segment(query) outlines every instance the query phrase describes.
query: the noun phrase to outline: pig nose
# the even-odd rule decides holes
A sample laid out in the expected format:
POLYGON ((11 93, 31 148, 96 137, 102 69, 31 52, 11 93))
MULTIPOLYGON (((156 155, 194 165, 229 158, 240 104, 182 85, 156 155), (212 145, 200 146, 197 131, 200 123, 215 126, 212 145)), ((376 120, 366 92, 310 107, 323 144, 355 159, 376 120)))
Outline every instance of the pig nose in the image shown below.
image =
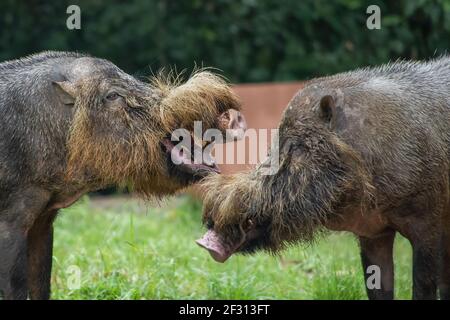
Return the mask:
POLYGON ((217 262, 222 263, 224 263, 229 257, 230 256, 226 254, 219 250, 215 248, 211 248, 204 244, 201 239, 195 241, 201 247, 207 250, 212 258, 217 262))
POLYGON ((222 263, 226 261, 232 254, 232 252, 226 248, 220 237, 216 232, 212 230, 208 230, 205 234, 201 239, 196 240, 196 243, 201 247, 207 250, 215 261, 222 263))

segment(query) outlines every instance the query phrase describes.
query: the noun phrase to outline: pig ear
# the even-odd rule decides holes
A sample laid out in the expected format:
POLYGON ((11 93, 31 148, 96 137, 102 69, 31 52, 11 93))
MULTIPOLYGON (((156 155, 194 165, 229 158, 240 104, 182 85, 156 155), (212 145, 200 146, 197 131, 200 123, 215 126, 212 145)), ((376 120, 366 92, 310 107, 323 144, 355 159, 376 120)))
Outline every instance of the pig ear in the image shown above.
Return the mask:
POLYGON ((320 101, 319 110, 319 115, 320 119, 327 123, 331 123, 334 117, 335 117, 336 107, 336 103, 335 98, 331 95, 327 95, 323 97, 322 97, 320 101))
POLYGON ((330 94, 323 96, 320 101, 318 109, 319 118, 323 121, 328 125, 330 129, 334 129, 338 124, 337 119, 343 115, 338 113, 341 112, 344 105, 344 95, 341 90, 337 89, 330 94))
POLYGON ((68 81, 53 81, 53 84, 62 103, 66 105, 73 105, 75 101, 76 93, 76 88, 74 84, 68 81))

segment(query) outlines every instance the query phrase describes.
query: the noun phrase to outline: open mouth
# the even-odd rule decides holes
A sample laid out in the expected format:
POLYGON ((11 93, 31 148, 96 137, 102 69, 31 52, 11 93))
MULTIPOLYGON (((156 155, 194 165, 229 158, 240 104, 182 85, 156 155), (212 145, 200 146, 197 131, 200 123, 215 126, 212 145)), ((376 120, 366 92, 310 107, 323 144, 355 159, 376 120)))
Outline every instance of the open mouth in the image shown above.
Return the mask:
MULTIPOLYGON (((184 139, 175 142, 170 134, 161 141, 162 148, 167 156, 168 166, 170 173, 176 176, 183 181, 187 183, 195 182, 202 179, 211 173, 221 173, 214 158, 211 153, 213 149, 213 142, 204 141, 196 136, 192 131, 190 134, 183 135, 184 139)), ((222 132, 225 142, 237 141, 242 139, 247 126, 245 118, 238 110, 230 109, 219 116, 215 125, 209 126, 209 128, 215 128, 222 132)))
POLYGON ((170 137, 164 138, 162 142, 162 146, 167 155, 168 162, 170 167, 178 171, 192 176, 195 178, 202 178, 211 173, 220 173, 220 169, 218 167, 212 154, 209 152, 205 152, 206 148, 210 151, 213 149, 212 142, 200 141, 192 134, 190 136, 190 141, 172 141, 170 137))

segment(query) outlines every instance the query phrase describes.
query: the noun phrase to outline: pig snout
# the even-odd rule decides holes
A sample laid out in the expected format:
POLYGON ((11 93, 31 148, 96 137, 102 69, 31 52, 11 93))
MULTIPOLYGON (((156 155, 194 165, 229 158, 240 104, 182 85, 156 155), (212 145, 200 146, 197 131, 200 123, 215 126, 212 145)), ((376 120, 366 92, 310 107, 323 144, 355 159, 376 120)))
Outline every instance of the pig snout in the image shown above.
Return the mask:
POLYGON ((210 230, 200 239, 196 240, 196 243, 201 247, 207 250, 215 261, 222 263, 226 261, 232 254, 231 250, 227 249, 227 247, 221 240, 219 235, 212 230, 210 230))

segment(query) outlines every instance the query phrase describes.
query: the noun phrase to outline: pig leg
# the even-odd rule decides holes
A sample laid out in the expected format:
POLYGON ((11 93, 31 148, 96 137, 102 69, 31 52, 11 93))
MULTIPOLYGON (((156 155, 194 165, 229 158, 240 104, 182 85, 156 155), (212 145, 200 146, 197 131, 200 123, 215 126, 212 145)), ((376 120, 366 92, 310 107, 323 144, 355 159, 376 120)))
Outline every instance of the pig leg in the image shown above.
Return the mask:
POLYGON ((440 298, 444 300, 450 300, 450 206, 447 200, 447 207, 445 213, 443 217, 443 228, 441 237, 440 242, 440 258, 441 258, 439 286, 440 298))
POLYGON ((6 197, 0 200, 0 207, 8 208, 0 211, 0 292, 5 299, 26 299, 28 295, 28 274, 27 270, 28 260, 28 250, 27 235, 39 215, 47 205, 50 195, 47 191, 43 190, 38 187, 21 188, 20 192, 10 194, 6 197))
POLYGON ((25 232, 13 224, 0 221, 0 293, 0 297, 8 300, 23 299, 27 299, 27 281, 26 266, 27 262, 26 247, 27 246, 25 232))
POLYGON ((422 243, 413 243, 413 299, 426 300, 432 300, 437 298, 437 291, 438 257, 435 248, 425 245, 422 243))
POLYGON ((441 243, 441 265, 439 286, 440 298, 444 300, 450 300, 450 232, 446 230, 442 236, 441 243))
MULTIPOLYGON (((439 270, 439 263, 440 257, 438 248, 439 248, 440 233, 437 219, 431 219, 428 221, 423 219, 417 220, 411 220, 407 229, 404 234, 409 240, 413 249, 413 299, 418 300, 431 300, 437 298, 437 285, 439 270)), ((435 214, 431 213, 426 215, 428 217, 441 217, 441 214, 435 214)))
POLYGON ((413 299, 418 300, 433 300, 437 298, 437 287, 439 272, 439 260, 440 262, 439 245, 442 225, 439 219, 443 216, 440 208, 444 207, 438 203, 436 205, 436 212, 426 211, 421 218, 410 220, 404 234, 411 243, 413 250, 413 299))
POLYGON ((50 286, 52 262, 53 240, 53 222, 56 212, 51 212, 43 215, 38 219, 28 233, 28 279, 30 294, 30 298, 34 300, 48 300, 50 297, 50 286))
POLYGON ((440 267, 440 254, 439 250, 442 227, 442 218, 446 204, 446 200, 442 196, 448 192, 446 186, 447 182, 443 181, 442 183, 437 183, 433 186, 428 187, 424 185, 424 193, 414 194, 414 198, 409 202, 406 207, 399 208, 398 214, 403 214, 407 213, 408 218, 404 219, 399 227, 399 232, 410 241, 413 251, 412 271, 413 275, 413 294, 412 298, 416 300, 433 300, 437 298, 437 289, 440 267), (435 190, 434 194, 429 193, 430 190, 435 190))
POLYGON ((394 231, 390 230, 375 238, 370 238, 360 237, 359 239, 363 269, 367 294, 369 299, 374 300, 389 300, 393 299, 394 285, 394 274, 393 251, 393 246, 395 235, 394 231), (375 288, 371 289, 368 286, 368 281, 372 273, 368 272, 368 268, 373 265, 378 266, 381 273, 381 286, 379 289, 375 288))

